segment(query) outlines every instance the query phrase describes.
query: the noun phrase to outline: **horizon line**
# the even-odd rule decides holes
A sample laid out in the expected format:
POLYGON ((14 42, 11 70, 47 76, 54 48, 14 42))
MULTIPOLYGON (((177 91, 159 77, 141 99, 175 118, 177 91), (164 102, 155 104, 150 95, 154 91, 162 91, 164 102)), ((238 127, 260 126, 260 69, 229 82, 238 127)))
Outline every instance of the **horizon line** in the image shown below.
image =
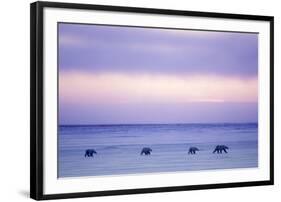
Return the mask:
POLYGON ((195 122, 191 123, 130 123, 126 124, 122 123, 108 124, 58 124, 59 127, 70 126, 114 126, 131 125, 178 125, 199 124, 214 124, 212 125, 219 124, 258 124, 258 122, 210 122, 212 123, 205 122, 199 123, 201 122, 195 122))

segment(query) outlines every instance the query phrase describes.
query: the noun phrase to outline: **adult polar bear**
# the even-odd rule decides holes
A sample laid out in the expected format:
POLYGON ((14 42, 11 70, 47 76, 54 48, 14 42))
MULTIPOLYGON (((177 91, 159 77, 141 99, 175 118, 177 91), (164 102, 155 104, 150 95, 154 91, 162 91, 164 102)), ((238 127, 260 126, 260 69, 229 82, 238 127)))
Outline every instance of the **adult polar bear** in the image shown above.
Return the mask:
POLYGON ((144 155, 150 155, 152 151, 152 149, 148 147, 144 147, 142 150, 140 155, 146 154, 144 155))
POLYGON ((227 146, 223 145, 217 145, 214 150, 213 153, 217 153, 220 154, 224 152, 225 153, 229 153, 227 151, 229 148, 227 146))

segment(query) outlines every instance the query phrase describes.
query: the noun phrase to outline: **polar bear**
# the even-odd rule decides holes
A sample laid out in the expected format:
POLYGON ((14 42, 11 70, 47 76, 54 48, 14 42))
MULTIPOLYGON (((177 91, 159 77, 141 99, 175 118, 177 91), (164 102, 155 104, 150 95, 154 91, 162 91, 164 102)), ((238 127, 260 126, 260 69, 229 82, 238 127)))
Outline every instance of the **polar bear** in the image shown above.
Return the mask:
POLYGON ((152 149, 148 147, 144 147, 141 152, 141 155, 145 154, 146 155, 150 155, 152 151, 152 149))
POLYGON ((220 153, 221 154, 222 152, 229 153, 227 151, 229 148, 227 146, 223 145, 217 145, 214 150, 213 153, 220 153))
POLYGON ((85 155, 83 156, 88 157, 93 157, 93 154, 97 154, 97 152, 93 149, 88 149, 85 151, 85 155))
POLYGON ((195 154, 197 153, 195 152, 200 150, 196 147, 190 147, 188 153, 189 154, 195 154))

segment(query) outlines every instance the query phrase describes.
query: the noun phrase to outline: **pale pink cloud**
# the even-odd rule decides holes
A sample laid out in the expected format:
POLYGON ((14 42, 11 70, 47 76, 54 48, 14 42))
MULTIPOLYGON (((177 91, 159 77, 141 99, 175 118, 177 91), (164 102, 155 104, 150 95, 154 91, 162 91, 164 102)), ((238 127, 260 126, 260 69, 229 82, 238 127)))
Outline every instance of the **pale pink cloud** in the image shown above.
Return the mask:
POLYGON ((157 75, 148 75, 144 74, 140 75, 111 73, 91 74, 72 71, 68 72, 61 72, 59 80, 59 89, 60 101, 63 103, 71 102, 80 104, 115 103, 137 103, 142 102, 163 103, 208 102, 258 102, 258 81, 256 77, 250 78, 244 78, 208 75, 185 75, 181 76, 157 75))

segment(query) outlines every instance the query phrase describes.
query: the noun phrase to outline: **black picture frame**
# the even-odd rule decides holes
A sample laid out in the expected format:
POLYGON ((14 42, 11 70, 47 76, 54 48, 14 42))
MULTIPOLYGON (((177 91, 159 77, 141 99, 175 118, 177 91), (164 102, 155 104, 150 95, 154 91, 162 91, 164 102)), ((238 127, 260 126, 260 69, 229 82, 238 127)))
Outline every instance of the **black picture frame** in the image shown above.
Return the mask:
POLYGON ((70 3, 46 2, 35 2, 30 5, 30 78, 30 164, 30 197, 37 200, 56 199, 83 197, 85 197, 131 194, 178 191, 206 189, 252 186, 269 185, 274 185, 274 17, 268 16, 232 14, 226 13, 203 12, 176 10, 144 8, 114 6, 94 5, 70 3), (270 104, 270 132, 270 180, 262 181, 255 181, 232 183, 210 184, 182 186, 145 188, 122 190, 102 191, 75 193, 45 195, 43 191, 43 144, 43 107, 44 103, 43 98, 43 43, 43 25, 44 21, 43 9, 47 7, 52 8, 71 9, 112 11, 136 13, 161 14, 172 16, 185 16, 204 17, 245 20, 266 21, 270 23, 270 104))

